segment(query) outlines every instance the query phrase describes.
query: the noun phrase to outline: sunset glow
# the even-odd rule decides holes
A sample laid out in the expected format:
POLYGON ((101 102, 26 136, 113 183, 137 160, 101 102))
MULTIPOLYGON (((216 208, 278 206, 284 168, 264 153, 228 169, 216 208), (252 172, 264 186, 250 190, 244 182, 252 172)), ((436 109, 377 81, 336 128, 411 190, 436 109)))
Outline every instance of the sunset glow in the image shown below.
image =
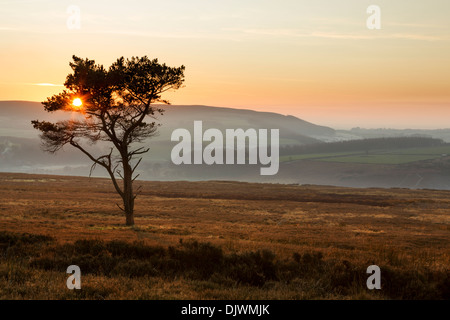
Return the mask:
POLYGON ((163 97, 178 105, 205 105, 249 109, 293 115, 308 121, 337 128, 365 127, 430 128, 450 127, 450 22, 448 15, 450 4, 449 0, 409 1, 318 0, 313 2, 304 0, 266 1, 186 1, 172 0, 167 2, 130 1, 125 5, 119 1, 80 1, 76 2, 79 10, 67 11, 68 5, 59 1, 11 2, 1 5, 0 22, 1 51, 0 68, 0 100, 20 100, 43 101, 47 97, 60 92, 73 55, 90 58, 107 67, 119 57, 146 56, 158 59, 170 66, 186 65, 186 87, 176 93, 168 92, 163 97), (368 17, 367 8, 374 3, 381 8, 381 30, 369 30, 366 24, 368 17), (54 86, 30 85, 48 83, 54 86))
POLYGON ((77 98, 73 100, 73 106, 77 107, 81 107, 82 106, 82 102, 80 98, 77 98))

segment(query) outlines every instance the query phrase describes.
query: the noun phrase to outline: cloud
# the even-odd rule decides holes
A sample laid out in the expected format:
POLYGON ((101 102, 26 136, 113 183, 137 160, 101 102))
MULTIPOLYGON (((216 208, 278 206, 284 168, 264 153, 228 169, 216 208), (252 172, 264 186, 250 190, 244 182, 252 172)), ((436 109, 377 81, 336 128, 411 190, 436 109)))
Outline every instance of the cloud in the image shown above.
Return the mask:
POLYGON ((243 34, 247 34, 267 36, 287 37, 304 38, 323 38, 332 39, 355 40, 391 39, 399 39, 425 41, 444 41, 449 40, 449 36, 439 36, 422 34, 406 33, 400 33, 380 34, 379 31, 371 31, 372 34, 367 33, 346 33, 324 32, 299 32, 298 30, 290 29, 241 29, 229 28, 228 31, 232 31, 239 32, 243 34))
POLYGON ((62 87, 65 85, 61 84, 43 83, 28 83, 18 82, 14 83, 10 82, 0 82, 1 85, 23 85, 40 86, 57 87, 62 87))
POLYGON ((346 34, 319 32, 315 32, 308 35, 312 37, 325 38, 336 39, 357 40, 361 40, 384 39, 397 39, 414 40, 429 41, 433 41, 448 40, 442 37, 419 34, 406 34, 402 33, 388 34, 379 35, 359 34, 346 34))
POLYGON ((41 86, 48 86, 61 87, 64 85, 60 84, 44 83, 28 83, 28 85, 41 86))

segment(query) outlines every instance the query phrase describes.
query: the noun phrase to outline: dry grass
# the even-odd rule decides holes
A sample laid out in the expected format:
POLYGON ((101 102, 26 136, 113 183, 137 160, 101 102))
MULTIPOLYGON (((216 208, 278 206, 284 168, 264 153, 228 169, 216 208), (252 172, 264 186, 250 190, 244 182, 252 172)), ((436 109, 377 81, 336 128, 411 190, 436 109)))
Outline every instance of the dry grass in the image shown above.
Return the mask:
MULTIPOLYGON (((425 298, 449 298, 450 191, 406 190, 406 189, 350 189, 350 188, 228 182, 141 182, 143 193, 136 200, 136 227, 124 227, 124 218, 115 204, 120 200, 107 179, 0 173, 0 233, 46 235, 56 240, 40 244, 28 254, 6 255, 6 248, 0 247, 0 299, 425 299, 425 298), (263 284, 245 284, 239 281, 239 277, 218 280, 213 274, 200 279, 182 268, 170 276, 162 272, 135 278, 126 277, 126 272, 111 274, 99 271, 83 274, 81 294, 64 287, 67 278, 64 267, 61 271, 32 263, 40 258, 58 259, 52 252, 58 252, 58 248, 72 244, 79 239, 98 239, 106 244, 113 240, 131 243, 138 241, 138 246, 159 246, 166 250, 171 247, 181 250, 193 240, 221 249, 226 260, 234 254, 242 255, 264 249, 273 253, 277 272, 275 279, 265 279, 263 284), (382 291, 370 291, 365 286, 367 265, 378 264, 382 270, 382 291), (313 263, 308 274, 298 273, 292 264, 307 265, 313 263), (313 262, 301 258, 321 254, 322 257, 316 269, 313 262), (287 270, 293 273, 285 278, 281 274, 287 270)), ((78 252, 66 259, 80 259, 78 252)), ((27 250, 19 243, 16 249, 27 250)))

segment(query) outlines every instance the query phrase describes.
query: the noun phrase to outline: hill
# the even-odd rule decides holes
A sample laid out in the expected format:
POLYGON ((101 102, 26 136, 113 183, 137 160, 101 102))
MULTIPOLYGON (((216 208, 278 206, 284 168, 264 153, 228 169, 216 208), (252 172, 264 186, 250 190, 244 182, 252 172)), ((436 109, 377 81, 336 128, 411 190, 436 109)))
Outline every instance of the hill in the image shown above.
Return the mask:
MULTIPOLYGON (((281 114, 240 109, 200 106, 187 106, 165 105, 161 107, 165 110, 164 115, 160 116, 161 127, 159 136, 153 139, 161 141, 170 141, 170 136, 173 130, 179 128, 192 128, 194 120, 203 120, 204 129, 215 128, 222 130, 228 128, 243 128, 268 129, 275 128, 280 130, 280 139, 290 139, 293 144, 304 144, 321 141, 314 137, 332 137, 336 132, 330 128, 316 125, 292 116, 285 116, 281 114)), ((0 136, 8 136, 33 138, 37 136, 36 130, 32 128, 30 121, 34 119, 48 120, 65 119, 70 118, 70 114, 63 112, 47 113, 39 102, 17 101, 0 101, 0 136)))
MULTIPOLYGON (((183 128, 193 131, 193 124, 195 120, 203 120, 203 129, 216 128, 221 130, 242 128, 267 129, 280 129, 280 144, 285 145, 302 145, 320 142, 321 137, 331 139, 335 134, 334 130, 330 128, 316 125, 291 116, 285 116, 280 114, 247 110, 201 106, 174 106, 164 106, 165 112, 160 118, 161 125, 159 135, 146 141, 145 145, 151 148, 151 152, 145 155, 142 163, 148 167, 170 162, 170 152, 175 144, 169 140, 174 129, 183 128)), ((60 173, 78 175, 86 175, 89 171, 90 163, 78 151, 71 148, 66 148, 56 156, 43 153, 39 148, 38 131, 33 129, 30 122, 36 119, 53 121, 70 118, 72 115, 63 112, 47 113, 39 102, 13 101, 0 101, 0 170, 35 173, 60 173)), ((101 176, 105 174, 99 170, 94 173, 101 176)), ((102 151, 104 147, 100 144, 96 147, 102 151)), ((147 179, 152 177, 141 172, 147 179)), ((165 179, 174 178, 169 175, 165 179)))

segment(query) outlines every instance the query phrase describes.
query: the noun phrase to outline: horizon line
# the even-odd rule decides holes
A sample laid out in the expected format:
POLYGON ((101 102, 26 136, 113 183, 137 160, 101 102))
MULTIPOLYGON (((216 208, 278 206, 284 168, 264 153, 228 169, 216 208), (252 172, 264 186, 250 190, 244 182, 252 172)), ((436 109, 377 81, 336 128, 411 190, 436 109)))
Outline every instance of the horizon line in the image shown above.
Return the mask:
MULTIPOLYGON (((347 129, 337 128, 333 126, 318 124, 314 122, 306 120, 298 116, 271 111, 262 111, 253 109, 249 109, 236 107, 229 107, 209 105, 199 104, 160 104, 153 104, 156 105, 166 106, 195 107, 201 107, 221 109, 227 109, 245 111, 261 113, 281 115, 287 117, 293 117, 305 122, 318 126, 332 129, 336 131, 352 131, 353 129, 374 130, 394 130, 399 131, 416 130, 425 131, 446 130, 450 130, 450 127, 423 128, 407 127, 402 128, 386 127, 363 127, 359 125, 352 126, 348 126, 347 129)), ((0 103, 5 102, 17 102, 36 103, 43 104, 39 101, 25 100, 0 100, 0 103)))

